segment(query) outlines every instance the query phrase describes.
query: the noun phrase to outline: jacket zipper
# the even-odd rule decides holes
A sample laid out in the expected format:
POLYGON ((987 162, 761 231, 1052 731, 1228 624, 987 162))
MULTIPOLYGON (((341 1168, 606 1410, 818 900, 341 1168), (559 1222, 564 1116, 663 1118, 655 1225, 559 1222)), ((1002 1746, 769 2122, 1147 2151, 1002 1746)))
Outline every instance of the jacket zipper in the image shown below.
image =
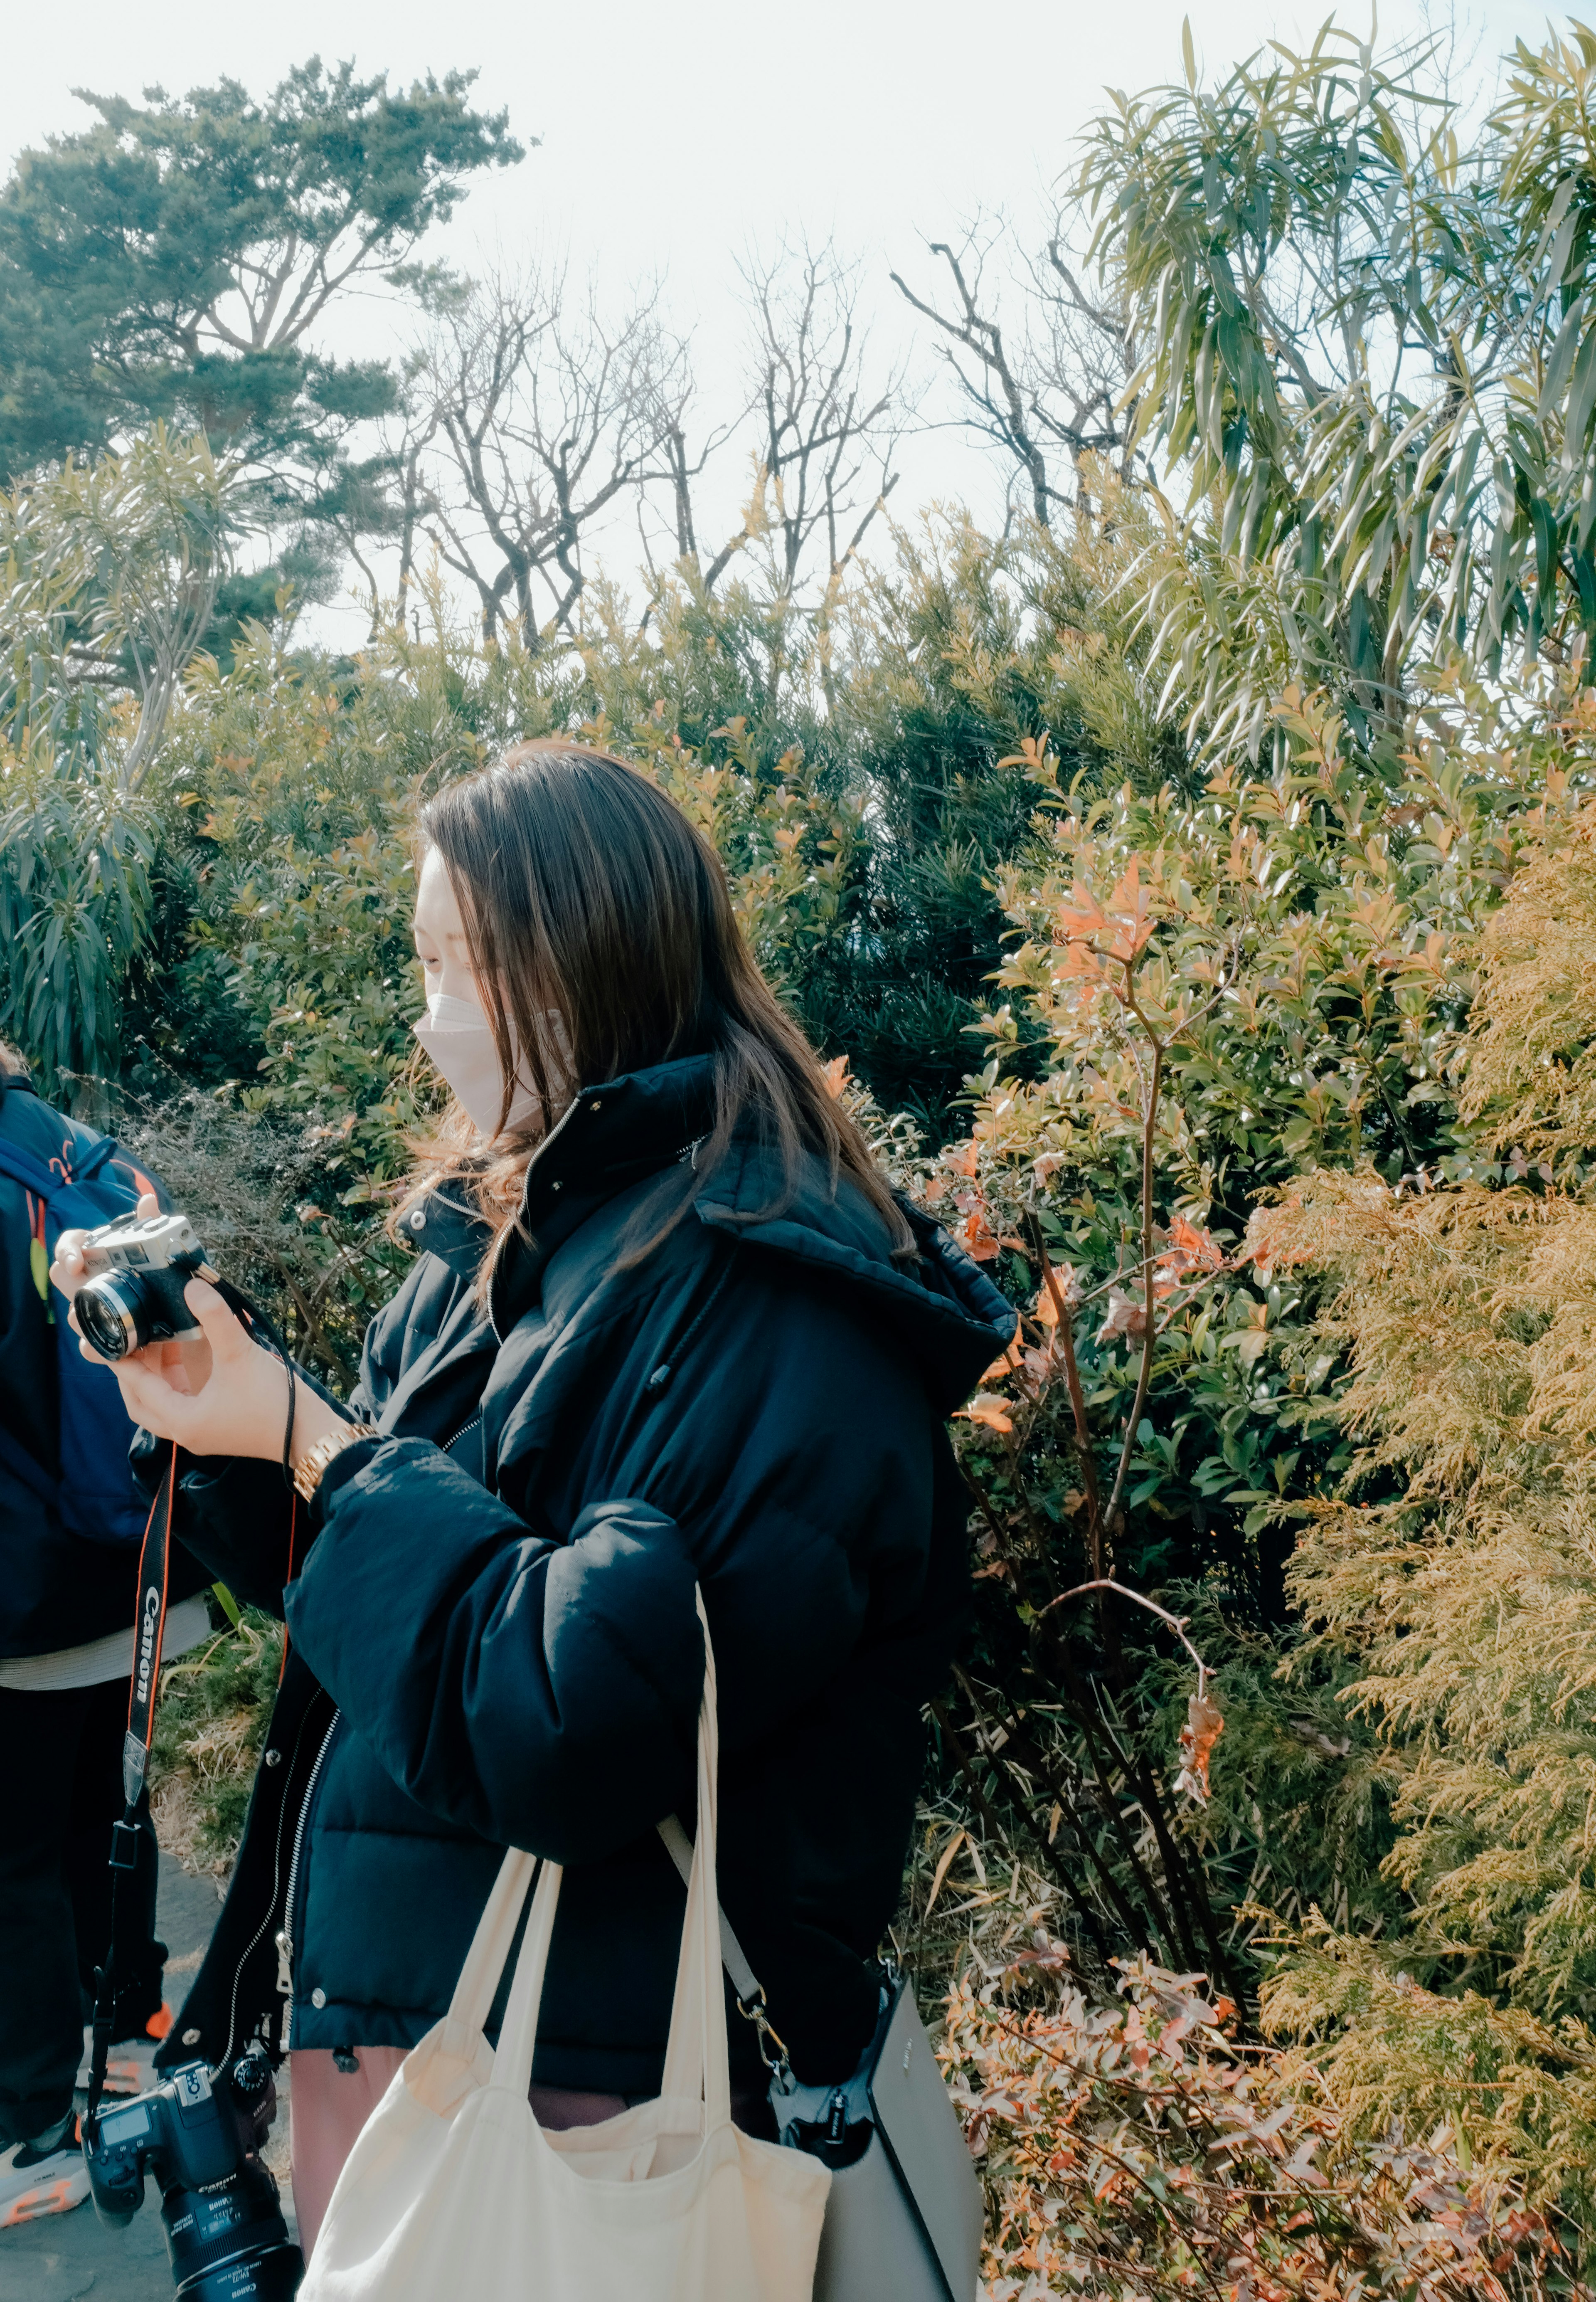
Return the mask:
MULTIPOLYGON (((291 2008, 294 2002, 294 1893, 299 1886, 299 1861, 306 1840, 306 1825, 310 1819, 310 1800, 315 1797, 315 1785, 340 1713, 334 1710, 306 1784, 306 1794, 299 1802, 299 1818, 294 1825, 294 1845, 288 1860, 288 1890, 283 1896, 283 1923, 276 1932, 276 1986, 291 2008)), ((467 1434, 481 1426, 483 1413, 481 1407, 443 1444, 446 1455, 467 1434)), ((228 2039, 228 2054, 232 2049, 232 2039, 228 2039)), ((256 1933, 251 1950, 261 1938, 256 1933)), ((233 1994, 237 1996, 237 1977, 233 1994)))
POLYGON ((474 1431, 479 1430, 483 1420, 482 1410, 480 1407, 466 1422, 456 1431, 449 1440, 443 1443, 442 1451, 452 1453, 458 1441, 466 1438, 474 1431))
POLYGON ((260 1922, 236 1963, 230 1997, 228 2040, 219 2066, 227 2064, 233 2052, 239 1993, 245 1969, 268 1928, 274 1911, 277 1885, 281 1874, 281 1862, 282 1831, 292 1778, 309 1722, 308 1710, 297 1730, 284 1780, 283 1802, 280 1807, 273 1851, 273 1880, 271 1898, 267 1902, 260 1922))
POLYGON ((340 1714, 336 1708, 312 1766, 296 1825, 284 1902, 282 1925, 275 1937, 278 1957, 277 1990, 292 2004, 291 1963, 294 1948, 291 1930, 298 1876, 309 1812, 319 1775, 340 1714))

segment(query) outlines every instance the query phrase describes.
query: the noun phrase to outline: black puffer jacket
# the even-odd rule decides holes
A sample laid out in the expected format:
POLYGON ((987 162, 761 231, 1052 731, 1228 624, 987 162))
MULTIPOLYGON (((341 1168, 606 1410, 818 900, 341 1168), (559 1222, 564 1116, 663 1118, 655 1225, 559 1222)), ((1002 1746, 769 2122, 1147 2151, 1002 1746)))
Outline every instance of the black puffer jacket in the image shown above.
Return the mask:
MULTIPOLYGON (((922 1217, 919 1264, 894 1264, 881 1222, 847 1182, 833 1194, 817 1161, 781 1217, 749 1220, 772 1196, 769 1157, 736 1147, 691 1214, 643 1264, 617 1270, 639 1221, 670 1205, 712 1114, 710 1065, 692 1058, 586 1091, 541 1150, 529 1173, 525 1220, 538 1246, 503 1259, 488 1321, 472 1299, 481 1237, 470 1217, 434 1197, 416 1236, 425 1253, 367 1340, 362 1394, 378 1432, 334 1459, 290 1566, 279 1471, 263 1463, 191 1466, 181 1503, 184 1538, 239 1591, 285 1606, 294 1649, 227 1912, 167 2054, 235 2047, 274 1992, 279 1929, 292 1942, 291 2045, 413 2044, 444 2007, 504 1844, 525 1845, 568 1865, 540 2028, 538 2081, 636 2096, 659 2086, 683 1894, 652 1825, 674 1809, 689 1823, 702 1651, 692 1594, 701 1585, 720 1676, 723 1896, 801 2072, 823 2080, 851 2067, 872 2024, 876 1989, 868 1962, 895 1906, 922 1756, 921 1708, 945 1674, 967 1605, 966 1507, 942 1422, 1009 1336, 1013 1315, 973 1265, 922 1217)), ((750 2071, 752 2035, 735 2023, 734 2051, 750 2071)))

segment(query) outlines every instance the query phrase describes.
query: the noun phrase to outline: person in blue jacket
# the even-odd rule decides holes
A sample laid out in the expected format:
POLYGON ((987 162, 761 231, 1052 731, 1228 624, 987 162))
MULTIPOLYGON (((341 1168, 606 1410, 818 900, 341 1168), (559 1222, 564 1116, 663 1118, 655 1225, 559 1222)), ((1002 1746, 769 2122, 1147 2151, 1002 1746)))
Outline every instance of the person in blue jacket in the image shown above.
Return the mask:
MULTIPOLYGON (((543 2001, 533 2098, 545 2124, 588 2123, 659 2088, 684 1892, 653 1826, 691 1805, 703 1649, 693 1595, 701 1586, 720 1678, 722 1896, 801 2079, 845 2078, 870 2038, 878 1999, 874 1953, 894 1913, 923 1760, 922 1709, 947 1672, 968 1609, 967 1503, 944 1423, 1012 1332, 1004 1299, 930 1218, 898 1199, 743 941, 714 851, 651 780, 608 754, 559 740, 520 746, 425 808, 415 932, 429 996, 420 1039, 455 1094, 441 1146, 396 1220, 419 1253, 408 1280, 368 1332, 359 1391, 344 1406, 297 1382, 291 1440, 298 1508, 281 1480, 289 1377, 206 1286, 188 1290, 209 1350, 185 1373, 168 1352, 122 1363, 123 1393, 156 1463, 180 1447, 176 1527, 213 1574, 287 1617, 290 1654, 228 1902, 209 1955, 163 2054, 220 2060, 256 2033, 291 2051, 295 2203, 312 2240, 341 2159, 397 2063, 442 2012, 506 1844, 568 1865, 543 2001)), ((753 2030, 733 2021, 735 2103, 752 2129, 768 2113, 753 2030)))
MULTIPOLYGON (((0 2229, 78 2205, 88 2191, 71 2105, 82 2053, 85 2004, 109 1940, 111 1826, 122 1816, 122 1753, 128 1713, 137 1580, 137 1553, 65 1525, 49 1496, 62 1478, 59 1365, 43 1248, 45 1206, 24 1184, 0 1170, 0 1738, 8 1758, 4 1819, 0 1841, 0 2229)), ((38 1095, 21 1057, 0 1046, 0 1140, 63 1181, 89 1168, 129 1195, 151 1183, 103 1136, 63 1115, 38 1095)), ((157 1850, 144 1800, 113 2036, 122 2041, 160 2030, 164 1947, 155 1938, 157 1850)), ((203 1572, 186 1553, 175 1556, 164 1651, 170 1658, 209 1633, 203 1572)), ((107 1385, 113 1424, 105 1442, 113 1466, 133 1435, 107 1385)))

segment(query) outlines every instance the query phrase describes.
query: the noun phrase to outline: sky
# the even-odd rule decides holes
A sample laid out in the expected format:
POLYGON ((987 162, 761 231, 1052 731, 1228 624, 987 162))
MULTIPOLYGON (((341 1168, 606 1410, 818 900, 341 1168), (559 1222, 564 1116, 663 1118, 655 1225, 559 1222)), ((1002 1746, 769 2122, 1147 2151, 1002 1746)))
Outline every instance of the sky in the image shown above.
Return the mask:
MULTIPOLYGON (((313 54, 404 81, 424 71, 477 70, 477 101, 508 112, 513 132, 538 146, 516 170, 486 175, 425 249, 466 271, 544 248, 591 263, 615 294, 657 274, 677 326, 694 329, 710 393, 737 332, 735 256, 788 232, 835 238, 866 266, 883 360, 907 356, 929 374, 928 345, 889 282, 892 269, 930 285, 927 240, 954 236, 979 214, 1037 217, 1054 182, 1072 172, 1072 141, 1113 85, 1128 90, 1180 76, 1181 18, 1189 12, 1199 70, 1215 75, 1269 37, 1307 46, 1318 14, 1255 0, 806 0, 802 7, 726 0, 461 0, 424 7, 402 0, 288 0, 229 11, 208 0, 163 0, 152 10, 78 0, 70 11, 0 0, 6 59, 0 159, 89 121, 72 87, 131 96, 156 82, 175 92, 231 76, 260 93, 313 54)), ((953 427, 930 431, 912 444, 894 508, 958 498, 988 518, 1000 508, 1003 482, 991 457, 953 427)), ((1482 89, 1516 35, 1540 45, 1547 19, 1522 0, 1465 0, 1460 20, 1482 89)), ((337 349, 397 350, 401 314, 379 300, 343 316, 337 349)), ((1382 42, 1421 29, 1414 0, 1382 15, 1382 42)), ((951 416, 951 396, 933 385, 923 413, 951 416)), ((323 613, 333 624, 361 620, 352 602, 323 613)), ((1368 20, 1355 5, 1341 21, 1364 30, 1368 20)))

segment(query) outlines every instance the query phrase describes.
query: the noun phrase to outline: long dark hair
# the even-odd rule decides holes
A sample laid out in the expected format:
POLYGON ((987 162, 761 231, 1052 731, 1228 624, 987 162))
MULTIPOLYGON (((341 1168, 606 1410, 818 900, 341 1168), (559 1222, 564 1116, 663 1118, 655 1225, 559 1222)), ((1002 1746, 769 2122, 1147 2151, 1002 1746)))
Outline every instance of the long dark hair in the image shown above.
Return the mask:
POLYGON ((749 1220, 775 1215, 792 1200, 806 1151, 826 1160, 833 1189, 844 1172, 884 1220, 895 1255, 914 1254, 912 1234, 854 1121, 830 1091, 815 1052, 765 981, 739 929, 718 856, 682 812, 645 775, 597 747, 553 737, 516 744, 492 765, 445 787, 421 812, 421 834, 440 853, 459 904, 474 974, 507 1083, 500 1122, 507 1119, 516 1067, 542 1100, 542 1115, 508 1141, 507 1155, 472 1173, 475 1195, 500 1244, 518 1208, 524 1172, 542 1137, 577 1089, 691 1054, 713 1060, 715 1117, 679 1201, 649 1237, 629 1241, 623 1261, 639 1262, 676 1225, 708 1183, 737 1131, 752 1129, 776 1151, 781 1183, 772 1201, 749 1220))

